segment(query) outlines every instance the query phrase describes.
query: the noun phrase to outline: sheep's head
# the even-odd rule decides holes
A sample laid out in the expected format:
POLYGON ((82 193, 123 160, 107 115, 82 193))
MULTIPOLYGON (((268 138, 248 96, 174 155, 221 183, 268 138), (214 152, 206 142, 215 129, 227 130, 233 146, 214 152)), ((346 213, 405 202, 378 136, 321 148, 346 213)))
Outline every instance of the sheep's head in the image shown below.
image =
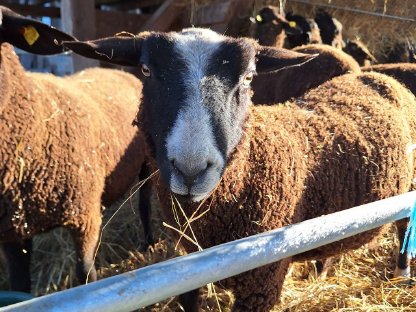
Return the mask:
POLYGON ((5 7, 0 5, 0 44, 7 42, 19 48, 32 53, 45 55, 61 53, 64 49, 60 42, 64 41, 70 41, 75 40, 72 36, 40 22, 20 15, 5 7))
POLYGON ((342 29, 343 27, 340 21, 333 17, 325 11, 321 10, 316 14, 315 20, 319 27, 322 40, 323 43, 326 44, 331 45, 337 48, 342 49, 345 45, 342 36, 342 29))
POLYGON ((286 18, 291 25, 295 26, 301 30, 300 34, 294 33, 295 34, 287 33, 287 39, 290 48, 307 44, 317 44, 322 43, 322 41, 319 28, 316 22, 312 19, 306 18, 302 16, 293 14, 289 12, 286 14, 286 18))
POLYGON ((357 38, 358 39, 348 40, 346 41, 346 45, 344 49, 343 50, 347 53, 351 55, 357 61, 360 66, 368 66, 372 64, 373 63, 377 63, 376 59, 371 53, 365 45, 357 38))
POLYGON ((177 33, 143 33, 136 37, 113 37, 90 42, 70 42, 63 45, 82 55, 119 64, 139 66, 142 73, 140 77, 143 83, 143 99, 138 116, 138 122, 141 129, 146 134, 152 155, 157 161, 163 179, 173 193, 181 195, 193 201, 198 201, 209 195, 218 183, 231 156, 241 138, 250 103, 250 83, 254 74, 281 70, 286 67, 299 65, 315 57, 286 50, 261 47, 254 40, 243 38, 238 39, 222 36, 210 30, 194 28, 177 33))
POLYGON ((286 35, 292 35, 297 36, 302 34, 302 29, 300 29, 296 23, 288 21, 283 14, 281 14, 278 8, 273 6, 266 6, 259 11, 255 18, 251 18, 251 21, 255 24, 254 29, 254 37, 258 40, 261 45, 282 47, 285 39, 286 35))
POLYGON ((412 42, 408 39, 407 38, 406 42, 402 42, 398 43, 394 46, 392 50, 387 53, 387 61, 390 63, 402 63, 400 62, 409 63, 416 63, 416 46, 414 42, 412 42))

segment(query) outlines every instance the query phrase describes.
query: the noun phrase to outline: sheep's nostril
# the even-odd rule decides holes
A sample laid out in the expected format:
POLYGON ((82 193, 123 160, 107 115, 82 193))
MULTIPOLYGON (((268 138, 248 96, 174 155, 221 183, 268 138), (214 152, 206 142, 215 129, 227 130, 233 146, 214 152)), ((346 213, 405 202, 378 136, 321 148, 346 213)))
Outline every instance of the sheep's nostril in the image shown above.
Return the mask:
POLYGON ((194 163, 185 161, 181 162, 176 159, 169 160, 171 167, 175 174, 179 176, 183 179, 183 183, 189 188, 193 186, 199 178, 203 177, 214 165, 214 163, 210 161, 194 163))

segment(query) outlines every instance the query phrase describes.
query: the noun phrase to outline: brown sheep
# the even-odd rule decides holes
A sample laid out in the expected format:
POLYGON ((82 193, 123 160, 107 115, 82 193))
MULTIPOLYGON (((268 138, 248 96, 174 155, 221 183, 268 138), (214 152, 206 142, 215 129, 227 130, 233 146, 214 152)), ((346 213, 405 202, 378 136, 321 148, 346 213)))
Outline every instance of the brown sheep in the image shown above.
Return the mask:
POLYGON ((320 30, 317 23, 313 19, 304 17, 300 15, 293 14, 290 12, 285 16, 289 23, 292 22, 292 26, 300 27, 301 33, 299 34, 287 34, 285 47, 292 49, 292 48, 308 44, 322 44, 322 40, 320 34, 320 30))
MULTIPOLYGON (((205 29, 191 28, 178 33, 144 33, 135 38, 107 38, 89 42, 69 42, 63 44, 80 55, 103 60, 112 54, 114 61, 142 67, 143 97, 136 121, 145 135, 152 167, 161 171, 156 187, 166 221, 196 241, 198 246, 185 239, 181 240, 188 252, 208 247, 402 193, 409 190, 414 173, 414 157, 408 155, 406 150, 415 138, 416 105, 414 96, 393 79, 379 73, 349 74, 334 78, 292 102, 273 106, 251 106, 249 85, 255 71, 262 73, 304 64, 316 56, 259 46, 251 39, 226 37, 205 29)), ((269 311, 279 298, 287 269, 292 258, 287 259, 252 270, 221 282, 222 286, 232 289, 235 297, 233 311, 269 311)), ((376 229, 299 255, 293 259, 304 259, 326 257, 356 248, 370 241, 380 232, 376 229)), ((198 311, 198 289, 181 296, 185 311, 198 311)))
POLYGON ((343 49, 344 52, 350 55, 357 61, 360 66, 369 66, 372 64, 377 63, 377 60, 368 49, 366 45, 359 39, 354 39, 350 40, 348 39, 344 48, 343 49))
POLYGON ((257 39, 260 45, 267 46, 271 46, 281 48, 284 46, 286 37, 287 34, 291 35, 298 36, 302 34, 302 30, 294 24, 290 23, 280 11, 278 7, 272 6, 266 6, 260 10, 255 19, 253 20, 254 24, 254 32, 253 37, 257 39))
POLYGON ((272 104, 281 103, 295 97, 303 95, 306 91, 319 85, 335 77, 349 72, 360 73, 360 67, 354 59, 340 50, 327 45, 313 44, 304 46, 298 47, 292 50, 295 51, 310 54, 318 53, 320 55, 301 67, 292 67, 276 72, 272 72, 255 76, 252 83, 253 95, 252 100, 254 104, 272 104))
MULTIPOLYGON (((101 218, 101 205, 109 205, 124 194, 137 176, 144 162, 143 139, 138 131, 125 121, 134 118, 140 96, 141 82, 132 76, 119 71, 102 69, 90 69, 65 78, 59 78, 49 74, 29 73, 24 71, 12 47, 7 41, 30 52, 49 54, 61 52, 63 47, 55 45, 54 40, 72 40, 72 37, 39 22, 22 17, 4 7, 0 7, 0 83, 0 130, 2 142, 0 146, 0 159, 2 166, 0 172, 0 239, 9 267, 12 290, 30 291, 29 263, 33 236, 62 225, 71 231, 77 254, 77 275, 81 283, 96 280, 96 274, 93 261, 100 232, 101 218)), ((145 208, 146 200, 144 195, 140 202, 145 208)))
POLYGON ((404 42, 396 43, 392 50, 385 52, 386 56, 386 63, 416 63, 416 43, 408 39, 404 42))
POLYGON ((394 64, 382 64, 365 67, 361 68, 363 72, 373 71, 385 74, 390 76, 394 78, 400 82, 409 89, 412 93, 416 95, 416 63, 396 63, 394 64))

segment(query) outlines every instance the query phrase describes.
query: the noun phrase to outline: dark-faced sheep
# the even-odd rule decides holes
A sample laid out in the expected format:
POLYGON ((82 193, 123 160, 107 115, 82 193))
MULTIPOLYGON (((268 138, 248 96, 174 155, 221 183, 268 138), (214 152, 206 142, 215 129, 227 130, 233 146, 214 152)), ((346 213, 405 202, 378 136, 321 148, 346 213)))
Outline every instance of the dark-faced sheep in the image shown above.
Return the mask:
POLYGON ((260 45, 267 46, 271 46, 281 48, 284 46, 286 37, 287 34, 295 36, 299 36, 302 34, 302 30, 295 24, 289 22, 276 6, 266 6, 260 10, 255 19, 253 20, 254 24, 254 30, 253 37, 257 39, 260 45))
POLYGON ((341 49, 343 48, 345 44, 342 37, 342 31, 343 27, 341 23, 338 19, 332 17, 330 14, 323 10, 319 10, 315 16, 315 20, 318 25, 320 32, 321 37, 324 44, 330 45, 336 48, 341 49))
POLYGON ((398 43, 387 53, 386 60, 387 63, 416 63, 416 43, 407 40, 407 42, 402 42, 398 43))
POLYGON ((252 100, 254 104, 272 104, 281 103, 293 97, 297 97, 303 95, 306 91, 319 85, 337 76, 350 72, 359 73, 361 69, 354 59, 340 50, 327 45, 312 44, 295 48, 294 51, 310 54, 319 54, 317 57, 302 66, 297 66, 286 68, 278 72, 262 73, 254 77, 252 85, 253 95, 252 100))
POLYGON ((291 49, 295 47, 304 45, 309 44, 321 44, 322 42, 318 25, 313 19, 304 17, 299 15, 293 14, 289 12, 285 17, 289 23, 296 23, 291 26, 298 27, 302 30, 300 34, 287 34, 286 43, 285 48, 286 47, 291 49))
MULTIPOLYGON (((145 134, 152 166, 161 170, 156 188, 167 222, 195 240, 203 249, 208 247, 409 191, 414 172, 414 157, 406 153, 414 140, 416 105, 414 96, 392 78, 376 73, 342 75, 321 85, 295 101, 273 106, 250 106, 250 82, 254 74, 278 70, 311 61, 315 56, 278 49, 262 47, 250 39, 225 37, 209 30, 195 28, 176 33, 145 33, 135 38, 108 38, 90 42, 69 42, 64 45, 84 56, 105 60, 111 54, 117 63, 121 61, 142 67, 143 97, 136 121, 145 134), (181 204, 181 209, 173 206, 175 199, 181 204), (187 220, 194 220, 189 227, 187 220)), ((269 311, 279 298, 291 257, 281 261, 252 270, 221 282, 223 286, 233 290, 235 299, 232 311, 269 311)), ((326 257, 356 248, 370 241, 380 232, 376 229, 294 257, 298 259, 326 257)), ((182 302, 186 311, 198 311, 198 290, 182 295, 182 302)), ((188 241, 181 240, 189 253, 199 248, 188 241)))
MULTIPOLYGON (((12 290, 30 291, 29 267, 31 250, 31 241, 34 235, 45 232, 61 225, 69 229, 74 240, 77 256, 77 275, 81 283, 97 279, 93 260, 100 232, 102 204, 107 206, 123 195, 133 183, 144 161, 143 140, 138 131, 125 121, 134 119, 140 97, 141 82, 132 76, 115 70, 97 69, 87 70, 66 78, 60 78, 47 74, 29 73, 24 71, 10 43, 30 52, 45 54, 59 53, 63 49, 53 41, 72 40, 72 37, 39 22, 22 17, 4 7, 0 7, 0 135, 1 139, 0 150, 1 169, 0 174, 0 239, 9 267, 12 290)), ((145 196, 141 200, 144 208, 145 196)))
POLYGON ((372 64, 377 63, 377 60, 368 49, 367 47, 361 40, 357 39, 351 39, 353 40, 348 39, 344 48, 343 47, 343 51, 347 53, 353 57, 358 63, 361 66, 369 66, 372 64))

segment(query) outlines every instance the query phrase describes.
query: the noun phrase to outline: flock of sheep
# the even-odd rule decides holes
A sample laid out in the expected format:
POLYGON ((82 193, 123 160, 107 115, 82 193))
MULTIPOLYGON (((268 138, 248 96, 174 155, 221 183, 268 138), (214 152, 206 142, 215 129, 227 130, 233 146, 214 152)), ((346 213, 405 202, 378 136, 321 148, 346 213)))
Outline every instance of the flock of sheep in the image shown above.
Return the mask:
MULTIPOLYGON (((184 240, 177 232, 172 232, 190 252, 409 191, 416 173, 415 155, 412 151, 416 137, 415 69, 413 64, 392 64, 361 68, 355 60, 336 46, 322 45, 331 33, 318 21, 326 18, 324 14, 307 25, 319 24, 320 35, 315 28, 314 35, 292 26, 301 24, 300 20, 293 24, 272 7, 265 8, 256 19, 256 39, 227 37, 206 29, 194 28, 168 33, 145 32, 135 36, 118 36, 83 42, 53 28, 23 17, 4 7, 0 7, 0 89, 1 167, 0 176, 0 240, 9 266, 11 289, 30 292, 29 262, 32 236, 59 226, 68 227, 74 240, 77 254, 77 273, 80 283, 95 280, 94 257, 100 232, 102 205, 109 205, 125 193, 136 177, 144 181, 153 171, 159 174, 142 186, 139 207, 147 244, 153 243, 150 221, 150 195, 152 187, 161 205, 166 222, 176 227, 191 240, 184 240), (86 57, 140 68, 139 80, 127 73, 108 69, 90 69, 66 78, 24 72, 11 45, 33 53, 52 54, 68 49, 86 57), (281 49, 288 41, 292 50, 281 49)), ((368 243, 381 232, 377 229, 244 273, 221 282, 222 286, 232 290, 235 297, 232 311, 269 311, 279 299, 286 273, 291 262, 306 259, 322 260, 368 243)), ((179 296, 185 311, 199 311, 198 289, 179 296)), ((396 275, 410 275, 407 253, 398 256, 396 275)), ((401 244, 406 227, 406 219, 397 222, 401 244)))

